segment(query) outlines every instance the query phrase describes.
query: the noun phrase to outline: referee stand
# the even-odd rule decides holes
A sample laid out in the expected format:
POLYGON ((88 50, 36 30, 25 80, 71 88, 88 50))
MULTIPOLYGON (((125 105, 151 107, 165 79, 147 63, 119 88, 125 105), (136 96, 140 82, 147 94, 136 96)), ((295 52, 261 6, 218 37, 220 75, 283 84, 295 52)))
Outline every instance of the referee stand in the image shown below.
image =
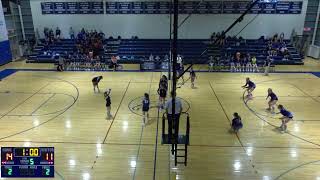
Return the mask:
POLYGON ((186 129, 185 134, 180 134, 179 131, 179 123, 182 118, 178 119, 178 118, 175 119, 170 121, 166 119, 167 115, 166 113, 163 114, 162 121, 162 137, 161 144, 171 144, 171 154, 174 155, 175 162, 175 166, 177 166, 177 164, 182 164, 187 165, 188 149, 190 133, 190 117, 188 113, 185 112, 180 115, 183 117, 186 115, 186 129), (168 124, 167 132, 166 130, 166 124, 168 124))

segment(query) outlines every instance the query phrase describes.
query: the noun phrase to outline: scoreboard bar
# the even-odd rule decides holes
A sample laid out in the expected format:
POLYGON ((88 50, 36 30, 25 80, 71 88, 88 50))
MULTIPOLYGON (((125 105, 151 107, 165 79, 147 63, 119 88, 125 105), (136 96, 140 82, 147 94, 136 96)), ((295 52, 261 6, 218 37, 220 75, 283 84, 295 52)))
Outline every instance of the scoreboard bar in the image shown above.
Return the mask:
POLYGON ((49 178, 54 178, 54 147, 1 147, 1 177, 5 177, 9 178, 10 177, 14 178, 15 177, 21 177, 36 178, 40 177, 49 178))

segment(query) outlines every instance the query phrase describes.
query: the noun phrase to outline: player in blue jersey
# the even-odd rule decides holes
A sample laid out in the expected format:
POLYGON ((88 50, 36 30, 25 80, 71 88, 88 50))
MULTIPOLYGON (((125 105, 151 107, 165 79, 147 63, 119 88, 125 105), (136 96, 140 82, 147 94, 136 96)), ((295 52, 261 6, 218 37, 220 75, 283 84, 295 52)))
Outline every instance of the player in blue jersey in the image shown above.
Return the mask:
POLYGON ((146 93, 145 92, 144 97, 142 101, 142 106, 143 118, 143 122, 144 126, 146 124, 149 117, 149 113, 148 113, 150 106, 150 100, 149 95, 150 94, 146 93))
POLYGON ((163 109, 165 102, 165 101, 167 94, 167 88, 165 84, 160 84, 160 86, 158 90, 157 90, 159 97, 159 105, 160 109, 163 109))
POLYGON ((196 77, 196 76, 195 72, 191 66, 190 70, 190 74, 191 84, 191 88, 195 88, 195 82, 194 84, 196 77))
POLYGON ((98 91, 99 92, 100 92, 99 85, 98 87, 99 82, 103 79, 103 76, 96 76, 98 77, 94 77, 92 80, 92 81, 93 86, 94 90, 95 93, 97 87, 98 91))
POLYGON ((269 108, 268 106, 267 110, 272 112, 273 113, 274 113, 275 107, 274 107, 276 104, 278 100, 278 99, 277 95, 273 92, 271 88, 269 88, 268 91, 268 96, 266 98, 267 100, 270 96, 270 99, 268 103, 269 108))
POLYGON ((284 108, 283 105, 278 105, 278 108, 280 112, 279 111, 278 115, 279 113, 283 115, 282 116, 280 119, 282 120, 282 124, 281 124, 280 128, 282 132, 286 131, 287 127, 287 123, 292 120, 293 120, 293 114, 289 111, 284 108))
POLYGON ((241 118, 238 113, 235 112, 233 115, 234 117, 232 121, 231 127, 232 125, 232 129, 236 134, 239 130, 240 129, 244 126, 243 125, 241 119, 241 118))
POLYGON ((106 120, 107 119, 111 119, 112 118, 111 111, 111 96, 110 98, 111 89, 110 89, 104 93, 104 97, 106 101, 107 116, 106 120))
POLYGON ((252 82, 248 76, 246 79, 246 84, 243 86, 242 87, 247 89, 247 96, 245 97, 249 98, 252 98, 252 93, 256 87, 255 83, 252 82))

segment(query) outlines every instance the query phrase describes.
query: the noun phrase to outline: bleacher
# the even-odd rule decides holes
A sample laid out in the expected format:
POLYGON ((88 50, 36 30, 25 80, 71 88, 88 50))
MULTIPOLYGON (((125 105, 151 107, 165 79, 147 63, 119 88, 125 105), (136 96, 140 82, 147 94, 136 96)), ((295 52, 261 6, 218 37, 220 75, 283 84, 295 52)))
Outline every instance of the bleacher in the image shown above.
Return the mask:
MULTIPOLYGON (((242 44, 237 44, 236 41, 228 40, 226 44, 222 47, 215 46, 210 44, 208 39, 179 39, 178 44, 178 53, 183 57, 184 63, 189 63, 193 62, 199 64, 207 63, 210 56, 220 56, 220 61, 227 61, 227 57, 237 52, 246 53, 250 53, 251 56, 255 55, 259 64, 263 63, 267 56, 266 47, 268 42, 259 40, 252 40, 248 39, 242 44), (208 51, 204 50, 208 49, 208 51)), ((120 59, 119 63, 141 63, 148 60, 151 53, 154 57, 159 56, 162 61, 165 56, 169 54, 170 42, 168 39, 124 39, 120 40, 104 40, 105 50, 103 54, 100 55, 103 62, 109 61, 112 55, 118 55, 120 59)), ((46 50, 43 45, 40 44, 35 47, 33 53, 28 58, 27 62, 44 63, 53 63, 57 60, 54 59, 55 54, 69 53, 77 50, 76 49, 75 40, 63 39, 59 42, 57 42, 46 50), (51 53, 45 53, 49 51, 51 53)), ((286 41, 287 47, 290 54, 290 58, 286 60, 281 56, 273 56, 273 64, 284 64, 288 65, 293 64, 303 64, 302 57, 297 52, 295 48, 286 41)))
MULTIPOLYGON (((151 53, 154 57, 158 56, 162 59, 169 54, 170 48, 170 41, 161 39, 138 39, 136 40, 122 40, 120 46, 118 50, 118 54, 121 59, 138 59, 142 61, 148 60, 151 53)), ((206 63, 208 58, 207 58, 206 54, 200 58, 199 55, 204 52, 207 47, 205 43, 206 40, 193 40, 183 39, 178 41, 178 53, 182 56, 185 63, 189 63, 196 60, 200 63, 206 63)))
MULTIPOLYGON (((224 46, 220 47, 216 45, 209 45, 208 52, 208 56, 215 56, 213 57, 219 56, 222 62, 223 61, 227 61, 228 57, 233 55, 237 52, 243 53, 247 54, 248 52, 251 56, 256 56, 257 58, 257 63, 259 64, 263 64, 266 59, 268 55, 267 50, 267 41, 263 40, 250 39, 242 40, 241 44, 239 40, 227 40, 224 46)), ((302 58, 295 48, 293 46, 289 44, 289 40, 285 40, 286 46, 289 52, 291 58, 285 59, 282 55, 272 56, 273 64, 278 65, 282 64, 285 65, 299 65, 303 64, 302 58)))

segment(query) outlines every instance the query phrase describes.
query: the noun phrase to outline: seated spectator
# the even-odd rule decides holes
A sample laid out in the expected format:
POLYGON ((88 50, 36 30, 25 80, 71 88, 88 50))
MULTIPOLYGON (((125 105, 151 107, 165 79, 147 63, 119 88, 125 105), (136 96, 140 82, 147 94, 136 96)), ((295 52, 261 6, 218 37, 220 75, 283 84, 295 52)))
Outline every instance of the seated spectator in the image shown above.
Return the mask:
POLYGON ((284 34, 283 32, 280 34, 279 41, 281 43, 285 42, 284 41, 284 34))
POLYGON ((104 40, 105 39, 105 35, 102 31, 101 29, 99 33, 98 34, 98 35, 101 40, 104 40))
POLYGON ((152 54, 150 54, 149 59, 149 61, 154 61, 154 58, 152 54))
POLYGON ((272 41, 274 43, 278 42, 278 34, 277 33, 273 36, 272 41))
POLYGON ((166 54, 164 58, 164 61, 169 61, 169 56, 166 54))
POLYGON ((46 27, 44 27, 44 32, 45 40, 48 41, 49 37, 49 29, 46 27))
POLYGON ((159 62, 160 61, 160 57, 157 55, 155 58, 155 60, 159 62))

